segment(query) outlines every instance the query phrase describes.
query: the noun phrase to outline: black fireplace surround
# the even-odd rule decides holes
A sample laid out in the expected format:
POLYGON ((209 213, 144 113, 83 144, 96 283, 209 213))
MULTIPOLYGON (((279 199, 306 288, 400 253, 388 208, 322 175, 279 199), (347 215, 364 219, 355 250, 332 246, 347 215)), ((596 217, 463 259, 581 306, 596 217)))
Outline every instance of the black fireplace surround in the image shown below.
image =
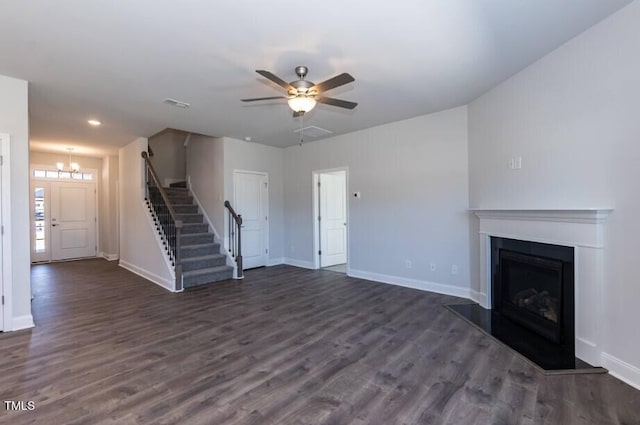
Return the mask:
POLYGON ((575 343, 574 248, 550 244, 496 237, 491 237, 490 261, 492 309, 488 310, 474 303, 450 305, 449 309, 523 355, 541 368, 546 373, 605 373, 606 369, 591 366, 575 356, 575 343))
POLYGON ((496 237, 491 237, 491 310, 484 309, 477 304, 460 304, 447 306, 454 312, 523 355, 547 373, 567 373, 571 371, 603 373, 605 369, 594 367, 575 357, 575 304, 574 251, 573 247, 496 237))
POLYGON ((492 302, 494 312, 539 335, 553 344, 557 345, 566 353, 573 356, 575 351, 574 251, 572 247, 495 237, 491 237, 491 256, 492 302))

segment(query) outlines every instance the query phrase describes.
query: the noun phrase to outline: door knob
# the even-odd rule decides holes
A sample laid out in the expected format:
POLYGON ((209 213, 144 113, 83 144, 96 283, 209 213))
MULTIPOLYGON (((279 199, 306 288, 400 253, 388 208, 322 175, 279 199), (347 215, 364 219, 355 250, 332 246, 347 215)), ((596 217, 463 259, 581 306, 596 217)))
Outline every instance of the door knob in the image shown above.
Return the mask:
POLYGON ((56 223, 52 224, 53 227, 58 226, 58 224, 54 224, 56 223))

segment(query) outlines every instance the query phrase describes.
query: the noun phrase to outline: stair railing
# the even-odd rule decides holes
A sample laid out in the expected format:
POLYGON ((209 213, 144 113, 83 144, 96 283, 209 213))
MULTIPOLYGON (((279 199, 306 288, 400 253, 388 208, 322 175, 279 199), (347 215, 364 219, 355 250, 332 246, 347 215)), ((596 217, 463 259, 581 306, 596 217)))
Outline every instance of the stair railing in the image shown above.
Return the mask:
POLYGON ((241 243, 241 230, 243 221, 242 216, 236 213, 228 200, 224 204, 228 211, 228 224, 229 222, 228 231, 228 250, 235 259, 237 266, 237 271, 236 275, 238 279, 243 279, 243 265, 241 243))
POLYGON ((178 291, 182 290, 182 277, 181 248, 180 244, 183 221, 179 219, 170 201, 150 160, 147 152, 142 152, 145 166, 145 198, 153 215, 156 226, 160 232, 166 250, 173 264, 175 273, 175 290, 178 291))

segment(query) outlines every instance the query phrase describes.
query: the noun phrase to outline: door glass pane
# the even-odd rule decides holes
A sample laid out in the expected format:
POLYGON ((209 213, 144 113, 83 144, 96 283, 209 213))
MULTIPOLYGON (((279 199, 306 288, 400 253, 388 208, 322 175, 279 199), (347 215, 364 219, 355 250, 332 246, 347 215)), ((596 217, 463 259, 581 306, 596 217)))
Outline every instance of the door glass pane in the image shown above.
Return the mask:
POLYGON ((36 187, 34 193, 34 211, 35 215, 34 219, 35 233, 34 231, 35 239, 35 253, 41 253, 45 252, 45 212, 44 204, 45 204, 44 194, 45 192, 43 187, 36 187))

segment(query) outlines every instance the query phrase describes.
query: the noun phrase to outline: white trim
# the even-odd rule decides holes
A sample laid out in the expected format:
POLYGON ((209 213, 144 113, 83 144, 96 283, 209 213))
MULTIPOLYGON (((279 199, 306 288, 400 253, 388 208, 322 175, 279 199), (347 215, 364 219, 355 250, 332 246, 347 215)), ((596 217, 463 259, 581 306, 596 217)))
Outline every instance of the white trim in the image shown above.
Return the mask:
POLYGON ((614 209, 612 208, 587 208, 565 209, 494 209, 472 208, 469 210, 473 212, 480 218, 485 219, 516 220, 533 221, 546 221, 595 224, 603 223, 614 209))
POLYGON ((461 287, 433 282, 395 276, 381 274, 359 270, 349 269, 347 275, 351 277, 400 286, 425 291, 471 299, 470 289, 468 287, 461 287))
POLYGON ((314 269, 320 269, 320 255, 317 253, 320 251, 319 234, 319 229, 317 217, 320 215, 318 201, 318 185, 317 185, 320 174, 327 174, 344 171, 345 175, 345 192, 346 214, 346 223, 347 221, 346 231, 347 269, 349 269, 350 251, 350 238, 349 234, 351 225, 350 227, 349 204, 350 200, 349 191, 349 167, 345 166, 328 169, 316 170, 312 170, 312 222, 313 244, 313 257, 314 269))
POLYGON ((119 261, 119 266, 135 274, 144 278, 149 281, 162 287, 163 288, 172 292, 180 292, 175 290, 173 280, 169 281, 147 270, 122 260, 119 261))
POLYGON ((118 260, 118 254, 109 254, 104 252, 100 252, 99 255, 101 257, 109 261, 113 261, 118 260))
MULTIPOLYGON (((3 330, 14 330, 13 317, 13 290, 12 259, 12 236, 11 203, 10 136, 9 134, 0 134, 0 148, 3 159, 1 170, 2 175, 1 179, 2 183, 1 194, 1 222, 4 227, 4 234, 2 237, 2 270, 2 282, 0 282, 0 294, 4 296, 5 302, 3 308, 3 330)), ((31 320, 32 325, 33 327, 33 320, 31 320)))
POLYGON ((284 258, 284 264, 302 268, 310 269, 314 270, 315 269, 314 264, 312 261, 307 261, 289 258, 284 258))
POLYGON ((640 368, 636 367, 605 352, 601 353, 603 367, 607 368, 611 375, 640 390, 640 368))
POLYGON ((268 267, 285 264, 285 258, 281 257, 279 258, 269 258, 267 262, 267 267, 268 267))
MULTIPOLYGON (((550 238, 539 238, 528 236, 526 241, 573 247, 580 247, 596 249, 605 249, 601 242, 594 243, 576 242, 572 242, 568 240, 562 240, 550 238)), ((509 239, 514 239, 518 240, 523 239, 521 235, 507 233, 503 233, 497 234, 495 232, 479 231, 479 235, 484 235, 490 237, 492 236, 509 239)), ((569 223, 569 221, 563 220, 564 221, 569 223)), ((553 221, 551 220, 545 220, 548 221, 553 221)))
POLYGON ((486 301, 486 294, 484 294, 480 292, 473 289, 470 289, 470 299, 475 302, 482 306, 486 301))
POLYGON ((26 315, 20 316, 13 318, 12 331, 16 331, 24 329, 27 329, 35 327, 33 316, 30 314, 26 315))

